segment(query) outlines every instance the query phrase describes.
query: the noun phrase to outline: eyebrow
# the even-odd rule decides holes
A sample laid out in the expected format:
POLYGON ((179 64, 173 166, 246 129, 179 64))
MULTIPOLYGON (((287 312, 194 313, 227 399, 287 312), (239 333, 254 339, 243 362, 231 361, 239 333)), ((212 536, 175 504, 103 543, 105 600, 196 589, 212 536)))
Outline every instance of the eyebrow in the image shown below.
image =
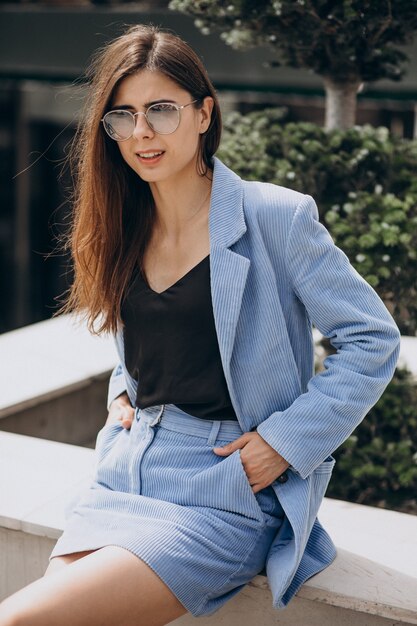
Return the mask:
MULTIPOLYGON (((144 103, 144 107, 145 109, 150 108, 148 107, 155 104, 164 103, 171 103, 176 104, 176 101, 171 99, 158 99, 160 100, 156 100, 149 102, 144 103)), ((118 105, 112 106, 109 110, 109 111, 116 110, 135 110, 135 107, 131 105, 127 104, 120 104, 122 105, 118 105)))

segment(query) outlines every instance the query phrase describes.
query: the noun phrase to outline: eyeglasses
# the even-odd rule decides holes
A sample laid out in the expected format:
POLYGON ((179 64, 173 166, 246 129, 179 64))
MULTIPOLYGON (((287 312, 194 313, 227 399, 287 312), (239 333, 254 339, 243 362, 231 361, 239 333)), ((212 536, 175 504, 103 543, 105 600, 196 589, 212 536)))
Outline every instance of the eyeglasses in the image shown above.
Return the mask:
POLYGON ((140 115, 144 115, 149 126, 153 131, 159 134, 171 134, 178 128, 180 121, 180 110, 197 102, 197 99, 191 102, 182 106, 171 103, 156 103, 149 106, 145 112, 136 112, 134 114, 127 110, 114 110, 107 112, 101 120, 105 130, 109 137, 118 142, 127 140, 131 138, 134 132, 136 124, 136 116, 140 115))

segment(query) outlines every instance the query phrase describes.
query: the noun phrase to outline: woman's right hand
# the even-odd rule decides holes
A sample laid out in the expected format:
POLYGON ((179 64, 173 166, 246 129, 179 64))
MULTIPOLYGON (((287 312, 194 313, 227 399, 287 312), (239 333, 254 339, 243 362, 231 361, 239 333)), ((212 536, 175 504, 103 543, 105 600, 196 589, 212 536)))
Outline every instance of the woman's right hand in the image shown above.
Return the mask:
POLYGON ((127 429, 130 429, 134 416, 135 409, 131 405, 127 393, 124 393, 119 396, 113 400, 110 406, 108 416, 106 421, 106 425, 120 422, 123 427, 127 429))

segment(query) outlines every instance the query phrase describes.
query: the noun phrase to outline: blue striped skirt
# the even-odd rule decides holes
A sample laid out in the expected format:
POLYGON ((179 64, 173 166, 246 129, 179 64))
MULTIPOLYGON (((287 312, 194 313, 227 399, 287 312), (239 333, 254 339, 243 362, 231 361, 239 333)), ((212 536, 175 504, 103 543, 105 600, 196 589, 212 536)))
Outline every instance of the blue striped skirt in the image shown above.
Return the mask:
POLYGON ((130 431, 117 424, 105 425, 98 434, 96 444, 96 462, 93 481, 80 496, 67 521, 64 532, 55 545, 50 558, 79 551, 92 550, 108 545, 120 546, 130 551, 149 565, 171 590, 187 610, 195 616, 210 614, 218 609, 264 568, 266 557, 275 535, 283 520, 283 510, 271 486, 254 495, 242 465, 239 450, 226 457, 217 456, 211 448, 226 444, 240 436, 242 431, 236 421, 208 421, 188 415, 174 405, 162 405, 137 410, 130 431))

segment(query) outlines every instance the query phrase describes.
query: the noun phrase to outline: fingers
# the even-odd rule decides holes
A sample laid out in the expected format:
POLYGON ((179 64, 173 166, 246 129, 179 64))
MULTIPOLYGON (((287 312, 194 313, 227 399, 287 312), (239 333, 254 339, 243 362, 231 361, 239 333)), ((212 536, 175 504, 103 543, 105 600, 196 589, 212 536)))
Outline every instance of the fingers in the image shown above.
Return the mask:
POLYGON ((220 456, 228 456, 237 450, 242 448, 250 441, 252 433, 245 433, 235 440, 224 446, 218 447, 213 447, 213 452, 220 456))
POLYGON ((134 416, 135 410, 130 404, 125 401, 123 397, 115 399, 111 404, 106 424, 116 423, 120 422, 123 427, 127 429, 130 429, 134 416))
POLYGON ((228 456, 237 450, 241 449, 240 458, 244 470, 254 493, 258 492, 272 484, 277 478, 283 474, 290 464, 255 432, 244 433, 244 434, 235 440, 224 446, 213 448, 213 452, 220 456, 228 456))
POLYGON ((134 409, 133 407, 129 407, 125 406, 121 411, 121 417, 120 417, 123 428, 130 429, 131 426, 133 421, 134 415, 134 409))

